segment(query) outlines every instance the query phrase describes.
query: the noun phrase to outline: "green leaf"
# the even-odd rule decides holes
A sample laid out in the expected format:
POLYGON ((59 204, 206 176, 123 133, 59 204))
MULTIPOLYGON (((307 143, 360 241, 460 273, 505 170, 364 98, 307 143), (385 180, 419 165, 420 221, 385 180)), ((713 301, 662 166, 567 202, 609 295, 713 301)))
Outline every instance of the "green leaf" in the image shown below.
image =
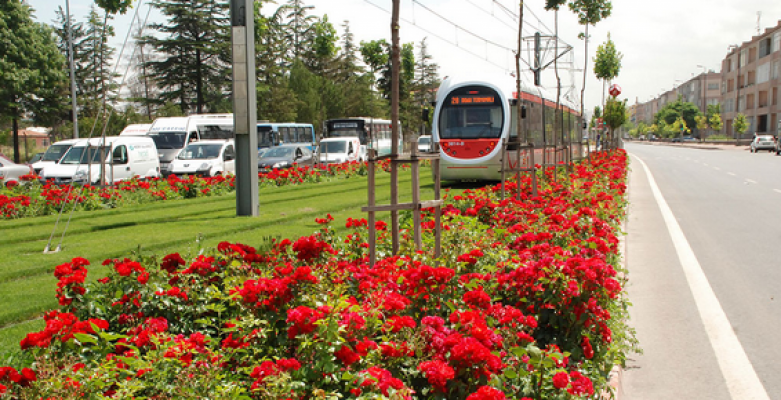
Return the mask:
POLYGON ((511 369, 508 369, 504 371, 504 376, 509 379, 515 379, 519 376, 518 375, 515 371, 511 369))
POLYGON ((82 333, 75 333, 73 337, 82 343, 89 343, 96 344, 97 342, 96 338, 91 335, 86 334, 82 333))

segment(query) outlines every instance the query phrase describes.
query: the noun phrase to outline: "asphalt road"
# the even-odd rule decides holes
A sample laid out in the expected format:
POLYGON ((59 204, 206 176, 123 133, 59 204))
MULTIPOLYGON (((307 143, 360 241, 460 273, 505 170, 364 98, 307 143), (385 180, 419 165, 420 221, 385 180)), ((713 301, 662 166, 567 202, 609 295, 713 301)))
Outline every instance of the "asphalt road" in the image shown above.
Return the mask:
POLYGON ((623 400, 654 399, 781 399, 781 218, 781 157, 771 153, 752 154, 744 147, 727 146, 703 148, 629 143, 625 147, 630 154, 629 213, 626 229, 626 261, 629 274, 630 323, 636 330, 644 355, 631 355, 622 379, 623 400))

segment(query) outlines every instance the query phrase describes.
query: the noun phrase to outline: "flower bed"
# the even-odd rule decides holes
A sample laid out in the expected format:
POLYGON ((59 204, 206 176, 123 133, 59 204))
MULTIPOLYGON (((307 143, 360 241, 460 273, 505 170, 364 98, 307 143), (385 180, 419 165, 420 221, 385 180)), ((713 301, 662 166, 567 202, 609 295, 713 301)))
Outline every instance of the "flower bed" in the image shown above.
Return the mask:
MULTIPOLYGON (((62 209, 63 203, 76 204, 78 210, 90 210, 119 207, 129 204, 138 204, 164 200, 220 195, 233 191, 235 179, 234 175, 211 177, 188 176, 180 177, 172 175, 167 178, 146 180, 133 179, 121 182, 113 187, 100 188, 92 185, 77 186, 59 185, 39 182, 39 176, 27 175, 20 178, 25 183, 5 188, 0 179, 0 219, 9 219, 56 214, 62 209)), ((259 172, 259 185, 264 186, 279 186, 318 182, 327 177, 348 176, 366 173, 366 163, 353 162, 333 165, 312 167, 295 167, 280 170, 276 169, 259 172)))
MULTIPOLYGON (((8 398, 134 398, 365 399, 555 399, 590 398, 605 388, 608 373, 634 345, 633 331, 625 326, 626 305, 619 268, 618 232, 625 205, 626 155, 621 152, 597 153, 557 183, 549 176, 534 198, 528 191, 528 181, 521 182, 523 201, 497 199, 498 186, 453 197, 443 211, 443 257, 435 261, 428 252, 415 252, 410 241, 402 241, 401 254, 392 257, 386 224, 378 222, 380 260, 373 266, 367 265, 367 221, 348 219, 349 236, 335 237, 328 216, 317 220, 323 228, 311 236, 268 243, 262 249, 226 242, 202 254, 105 260, 112 271, 93 285, 84 284, 90 261, 78 258, 55 268, 60 308, 45 315, 46 329, 28 335, 21 343, 26 363, 0 369, 0 390, 8 398)), ((432 210, 425 210, 426 244, 431 246, 432 210)))

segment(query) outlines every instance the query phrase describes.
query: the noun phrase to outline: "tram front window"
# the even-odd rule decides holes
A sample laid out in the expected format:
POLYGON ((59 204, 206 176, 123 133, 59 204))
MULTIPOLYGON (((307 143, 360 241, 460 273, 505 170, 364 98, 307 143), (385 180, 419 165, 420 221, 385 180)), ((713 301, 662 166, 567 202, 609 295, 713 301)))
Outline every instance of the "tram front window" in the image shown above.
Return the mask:
POLYGON ((504 120, 504 111, 499 97, 493 89, 468 87, 459 89, 450 94, 443 105, 440 113, 439 128, 440 139, 497 139, 501 137, 504 120))

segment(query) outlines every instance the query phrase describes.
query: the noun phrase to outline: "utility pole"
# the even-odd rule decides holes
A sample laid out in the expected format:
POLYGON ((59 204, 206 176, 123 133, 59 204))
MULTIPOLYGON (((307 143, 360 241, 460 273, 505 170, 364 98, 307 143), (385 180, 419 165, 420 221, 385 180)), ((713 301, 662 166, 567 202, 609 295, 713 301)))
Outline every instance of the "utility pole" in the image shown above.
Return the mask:
POLYGON ((74 57, 74 53, 71 24, 70 21, 71 17, 69 4, 71 0, 66 0, 66 24, 69 59, 69 65, 71 85, 72 107, 73 133, 73 138, 75 139, 79 138, 78 115, 76 82, 75 77, 74 57))
POLYGON ((254 0, 230 0, 232 40, 233 111, 236 152, 236 216, 259 216, 258 168, 257 163, 257 106, 255 77, 254 0))

